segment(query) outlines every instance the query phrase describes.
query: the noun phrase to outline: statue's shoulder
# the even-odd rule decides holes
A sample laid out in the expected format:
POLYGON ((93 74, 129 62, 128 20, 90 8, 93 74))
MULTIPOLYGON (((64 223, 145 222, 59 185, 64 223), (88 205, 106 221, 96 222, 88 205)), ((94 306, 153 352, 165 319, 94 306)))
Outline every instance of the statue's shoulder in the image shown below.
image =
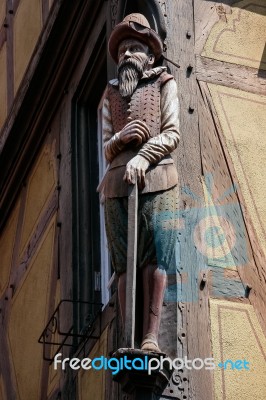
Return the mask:
POLYGON ((174 79, 174 76, 170 74, 166 71, 163 71, 160 76, 161 86, 163 86, 165 84, 169 81, 174 79))
POLYGON ((109 97, 115 94, 117 94, 119 85, 118 79, 113 79, 109 81, 107 85, 107 96, 109 97))
POLYGON ((113 79, 109 81, 108 84, 113 87, 117 87, 119 83, 118 80, 119 79, 113 79))
POLYGON ((146 72, 144 76, 144 79, 147 78, 152 81, 155 80, 162 86, 170 80, 173 80, 174 78, 172 75, 167 72, 167 68, 164 66, 159 66, 161 67, 156 67, 146 72))

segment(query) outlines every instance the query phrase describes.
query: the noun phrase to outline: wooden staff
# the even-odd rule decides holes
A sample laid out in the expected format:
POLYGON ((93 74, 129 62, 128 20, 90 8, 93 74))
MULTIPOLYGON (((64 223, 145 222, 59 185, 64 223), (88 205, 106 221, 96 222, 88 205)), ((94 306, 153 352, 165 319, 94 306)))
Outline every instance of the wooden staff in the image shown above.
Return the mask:
POLYGON ((136 297, 136 277, 137 255, 137 241, 138 219, 138 190, 137 177, 134 185, 129 185, 128 208, 128 230, 127 253, 127 270, 126 293, 126 302, 125 325, 125 342, 127 348, 134 348, 135 326, 135 319, 136 297))

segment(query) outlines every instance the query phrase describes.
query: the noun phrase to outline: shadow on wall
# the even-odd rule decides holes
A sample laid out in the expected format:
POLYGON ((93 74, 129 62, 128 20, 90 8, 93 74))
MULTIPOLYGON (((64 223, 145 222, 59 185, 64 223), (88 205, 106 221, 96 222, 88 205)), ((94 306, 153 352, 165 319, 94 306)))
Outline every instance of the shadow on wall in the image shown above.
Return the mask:
POLYGON ((264 50, 262 54, 261 62, 258 73, 258 77, 265 79, 266 79, 265 61, 266 59, 266 44, 265 42, 264 50))

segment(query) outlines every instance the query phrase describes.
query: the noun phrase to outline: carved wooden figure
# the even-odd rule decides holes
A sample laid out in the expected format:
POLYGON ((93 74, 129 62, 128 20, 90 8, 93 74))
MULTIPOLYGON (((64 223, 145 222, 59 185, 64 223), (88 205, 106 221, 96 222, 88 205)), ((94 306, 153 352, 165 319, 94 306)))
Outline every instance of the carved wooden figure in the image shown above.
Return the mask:
POLYGON ((126 311, 125 302, 126 297, 127 263, 128 194, 130 184, 137 184, 139 193, 137 223, 138 227, 137 250, 137 267, 141 269, 143 285, 143 333, 141 349, 147 351, 160 351, 158 343, 158 334, 163 300, 166 282, 166 271, 174 261, 174 255, 176 235, 174 226, 167 229, 167 234, 162 235, 158 225, 161 213, 177 209, 178 193, 177 188, 178 178, 176 168, 170 154, 179 144, 179 125, 177 87, 172 75, 168 74, 165 67, 153 65, 160 59, 163 50, 162 42, 159 36, 150 26, 143 14, 130 14, 114 28, 109 41, 109 52, 118 66, 118 78, 109 82, 103 108, 103 128, 105 155, 110 165, 103 182, 103 188, 105 199, 105 221, 111 259, 118 278, 118 291, 121 314, 124 324, 126 311))

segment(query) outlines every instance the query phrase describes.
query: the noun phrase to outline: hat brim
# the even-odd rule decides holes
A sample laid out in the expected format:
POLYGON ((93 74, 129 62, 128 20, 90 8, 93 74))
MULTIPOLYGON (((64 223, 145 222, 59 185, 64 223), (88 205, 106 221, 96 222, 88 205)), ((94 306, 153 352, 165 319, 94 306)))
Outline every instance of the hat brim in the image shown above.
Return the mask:
POLYGON ((161 57, 163 51, 162 42, 159 36, 156 32, 149 28, 145 27, 142 29, 135 29, 136 26, 141 27, 141 25, 133 23, 126 22, 122 22, 115 27, 110 36, 108 46, 109 52, 114 61, 118 64, 118 49, 120 44, 123 40, 130 39, 136 39, 147 45, 155 56, 155 62, 161 57))

